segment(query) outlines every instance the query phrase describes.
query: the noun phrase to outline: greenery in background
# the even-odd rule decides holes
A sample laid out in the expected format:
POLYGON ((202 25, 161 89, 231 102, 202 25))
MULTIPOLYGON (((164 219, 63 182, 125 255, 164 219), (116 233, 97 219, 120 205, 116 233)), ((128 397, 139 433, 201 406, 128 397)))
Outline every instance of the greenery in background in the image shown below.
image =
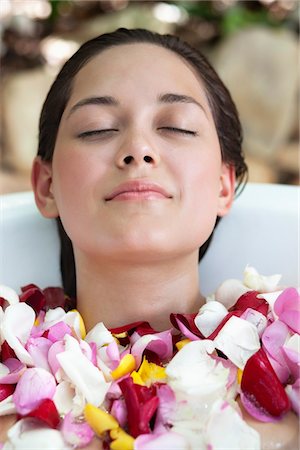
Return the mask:
POLYGON ((202 20, 213 23, 218 26, 221 36, 225 36, 245 27, 252 25, 263 25, 273 27, 285 26, 292 29, 296 29, 298 25, 298 16, 296 11, 292 11, 284 17, 276 16, 268 6, 258 1, 239 1, 232 5, 227 6, 224 4, 222 8, 218 7, 216 2, 212 1, 187 1, 183 0, 170 2, 184 9, 192 19, 192 17, 202 20))

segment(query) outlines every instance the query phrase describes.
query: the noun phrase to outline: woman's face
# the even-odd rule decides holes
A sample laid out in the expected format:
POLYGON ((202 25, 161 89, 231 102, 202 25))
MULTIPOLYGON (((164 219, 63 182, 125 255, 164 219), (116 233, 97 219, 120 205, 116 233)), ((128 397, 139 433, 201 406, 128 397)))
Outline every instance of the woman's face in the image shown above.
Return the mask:
POLYGON ((214 123, 202 83, 189 65, 173 52, 152 44, 130 44, 108 49, 92 59, 80 70, 75 79, 71 95, 61 120, 53 157, 49 187, 55 206, 65 228, 73 243, 75 254, 97 255, 114 258, 138 258, 152 260, 167 255, 175 256, 195 252, 211 233, 217 216, 225 214, 231 204, 234 186, 233 170, 222 163, 219 142, 214 123))

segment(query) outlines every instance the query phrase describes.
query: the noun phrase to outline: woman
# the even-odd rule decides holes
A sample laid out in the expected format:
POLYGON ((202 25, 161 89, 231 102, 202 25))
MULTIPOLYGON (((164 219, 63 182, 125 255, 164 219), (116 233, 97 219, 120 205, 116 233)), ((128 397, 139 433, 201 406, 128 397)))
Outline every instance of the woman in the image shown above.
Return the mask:
POLYGON ((190 313, 196 311, 205 302, 199 291, 198 268, 199 247, 203 249, 213 230, 217 220, 230 210, 236 188, 244 181, 247 171, 241 148, 241 129, 236 110, 227 90, 203 56, 173 36, 161 36, 145 30, 121 30, 101 36, 84 44, 62 69, 50 90, 41 114, 38 156, 33 163, 32 180, 37 205, 44 217, 57 218, 62 242, 62 270, 65 292, 77 298, 77 306, 89 330, 101 320, 109 329, 140 320, 148 320, 156 331, 170 328, 169 316, 171 312, 190 313))

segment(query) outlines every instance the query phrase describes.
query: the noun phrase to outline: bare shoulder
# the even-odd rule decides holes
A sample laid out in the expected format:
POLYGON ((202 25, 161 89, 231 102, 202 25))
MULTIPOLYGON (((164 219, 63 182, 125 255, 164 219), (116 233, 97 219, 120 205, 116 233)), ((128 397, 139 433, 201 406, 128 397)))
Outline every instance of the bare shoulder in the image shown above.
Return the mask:
POLYGON ((261 437, 261 450, 294 450, 298 448, 299 442, 299 420, 296 414, 290 411, 278 422, 274 423, 269 423, 259 422, 243 411, 244 418, 249 425, 257 431, 258 431, 261 437))
POLYGON ((7 437, 7 432, 12 425, 16 422, 16 415, 8 415, 4 416, 0 416, 0 443, 6 442, 5 441, 7 437))

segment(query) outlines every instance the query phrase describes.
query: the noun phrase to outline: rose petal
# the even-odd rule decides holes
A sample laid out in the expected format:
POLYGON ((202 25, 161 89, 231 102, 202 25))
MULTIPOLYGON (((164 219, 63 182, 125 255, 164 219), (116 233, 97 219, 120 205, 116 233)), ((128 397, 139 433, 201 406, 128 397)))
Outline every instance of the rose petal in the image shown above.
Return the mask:
POLYGON ((72 446, 68 446, 64 440, 60 431, 52 429, 46 426, 42 426, 36 419, 30 418, 19 420, 8 432, 8 436, 7 445, 9 450, 15 449, 46 450, 72 450, 72 446))
POLYGON ((300 379, 299 377, 293 385, 289 385, 286 387, 286 391, 291 402, 292 407, 296 414, 300 415, 300 379))
POLYGON ((271 415, 278 417, 287 412, 290 408, 290 404, 286 393, 268 359, 263 349, 261 349, 248 359, 243 372, 241 383, 241 389, 242 391, 254 405, 261 408, 271 415))
POLYGON ((6 308, 2 323, 2 334, 7 343, 14 351, 19 360, 25 364, 29 365, 33 365, 33 359, 24 347, 28 339, 35 320, 35 314, 32 308, 25 303, 17 303, 6 308))
POLYGON ((22 415, 26 415, 32 410, 38 407, 39 404, 45 399, 52 399, 54 395, 56 387, 54 376, 44 369, 40 368, 28 368, 21 377, 18 383, 15 391, 13 395, 13 400, 16 406, 18 413, 22 415))
POLYGON ((53 428, 57 428, 58 425, 60 421, 60 418, 58 412, 54 403, 51 399, 45 398, 47 399, 42 400, 35 409, 31 410, 27 415, 26 413, 26 417, 33 417, 38 419, 46 424, 50 427, 53 428))
POLYGON ((26 347, 28 352, 31 356, 35 367, 39 367, 43 368, 51 373, 51 370, 48 361, 48 354, 49 350, 52 345, 52 343, 50 340, 43 337, 39 337, 34 339, 29 337, 26 347))
POLYGON ((259 336, 256 327, 252 324, 238 317, 232 316, 230 318, 219 332, 217 336, 214 340, 214 345, 226 355, 235 365, 241 369, 243 369, 247 361, 260 347, 259 336))
POLYGON ((300 335, 300 296, 296 288, 287 288, 279 295, 274 305, 274 312, 278 315, 279 319, 287 325, 294 331, 300 335))
POLYGON ((246 266, 244 273, 244 279, 243 281, 246 286, 253 290, 260 292, 271 292, 276 290, 278 284, 282 276, 278 274, 269 276, 260 275, 255 268, 250 266, 246 266))
POLYGON ((92 440, 94 436, 94 432, 88 424, 79 420, 70 413, 68 413, 64 418, 61 429, 62 434, 66 442, 76 447, 84 447, 88 445, 92 440))
POLYGON ((106 382, 102 373, 98 368, 94 366, 90 360, 84 356, 77 341, 72 337, 66 334, 65 339, 65 351, 57 354, 56 357, 60 365, 68 377, 77 388, 81 392, 88 402, 96 406, 100 406, 110 385, 111 384, 106 382))
POLYGON ((5 299, 8 303, 9 305, 13 305, 19 303, 19 297, 15 291, 11 288, 2 284, 0 284, 0 297, 5 299))
POLYGON ((241 416, 229 403, 222 400, 217 400, 213 406, 208 422, 206 430, 206 441, 208 444, 207 448, 211 448, 215 450, 232 449, 255 450, 260 450, 261 446, 259 433, 253 429, 243 420, 241 416))
POLYGON ((195 319, 195 324, 204 337, 208 337, 214 331, 224 318, 228 312, 224 305, 217 301, 209 301, 201 307, 195 319))

